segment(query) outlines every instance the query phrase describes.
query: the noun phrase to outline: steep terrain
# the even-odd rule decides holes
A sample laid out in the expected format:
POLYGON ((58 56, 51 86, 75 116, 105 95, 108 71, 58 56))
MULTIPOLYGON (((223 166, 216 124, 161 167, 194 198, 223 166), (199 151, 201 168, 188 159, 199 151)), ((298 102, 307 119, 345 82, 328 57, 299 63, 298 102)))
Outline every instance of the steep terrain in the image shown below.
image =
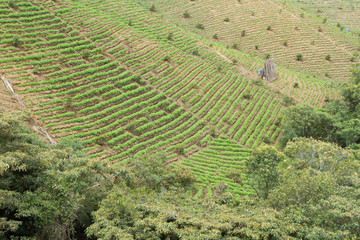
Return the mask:
POLYGON ((210 40, 223 43, 229 47, 241 50, 262 58, 267 54, 271 54, 277 63, 308 74, 312 76, 330 81, 343 82, 349 79, 351 60, 354 54, 360 51, 357 37, 339 30, 335 25, 323 23, 323 19, 289 5, 286 1, 274 0, 240 0, 226 0, 222 1, 210 0, 182 1, 172 0, 164 1, 154 0, 148 1, 136 0, 148 9, 153 5, 157 8, 157 13, 162 15, 165 19, 175 23, 184 28, 210 40), (302 54, 302 61, 297 60, 298 54, 302 54), (184 17, 185 11, 189 14, 189 18, 184 17), (330 58, 326 59, 329 54, 330 58))
MULTIPOLYGON (((97 1, 84 0, 74 1, 17 1, 11 5, 7 0, 0 0, 0 72, 13 82, 15 91, 20 94, 29 109, 55 139, 73 137, 82 138, 88 155, 120 163, 130 162, 132 155, 148 154, 157 151, 164 151, 170 163, 183 164, 191 167, 202 185, 198 195, 202 197, 210 193, 209 185, 223 180, 229 183, 232 191, 241 195, 251 194, 247 189, 246 179, 232 179, 226 170, 242 168, 243 160, 253 148, 265 143, 274 143, 278 139, 281 114, 290 98, 319 107, 328 99, 339 97, 339 92, 332 83, 282 66, 277 66, 279 78, 271 83, 260 80, 256 71, 263 66, 263 60, 221 44, 221 40, 213 42, 162 18, 162 12, 151 12, 131 0, 97 1)), ((341 43, 337 49, 344 56, 353 49, 351 43, 341 43)), ((311 71, 320 67, 310 68, 305 56, 305 65, 299 68, 311 71)), ((342 70, 345 63, 340 62, 337 68, 342 70)), ((282 58, 273 53, 275 59, 282 58)), ((264 46, 269 45, 264 38, 264 46)))

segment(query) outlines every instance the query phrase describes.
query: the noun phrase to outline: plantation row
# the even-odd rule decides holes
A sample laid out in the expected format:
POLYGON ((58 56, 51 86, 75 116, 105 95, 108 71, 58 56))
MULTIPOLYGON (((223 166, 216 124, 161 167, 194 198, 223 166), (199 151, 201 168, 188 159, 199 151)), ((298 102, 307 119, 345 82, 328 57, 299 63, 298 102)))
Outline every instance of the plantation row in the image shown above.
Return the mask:
MULTIPOLYGON (((150 27, 146 28, 140 25, 142 21, 153 21, 144 10, 135 5, 130 1, 123 1, 115 6, 112 2, 101 3, 103 12, 96 10, 99 2, 91 2, 83 1, 75 7, 56 10, 60 16, 70 21, 83 15, 82 10, 86 8, 88 12, 87 17, 82 18, 82 25, 88 26, 86 35, 90 38, 96 38, 101 46, 109 53, 135 72, 141 73, 142 77, 158 89, 176 102, 180 101, 185 108, 226 134, 231 128, 232 124, 237 123, 233 130, 238 130, 241 126, 246 136, 243 142, 250 146, 258 146, 265 138, 269 141, 274 141, 278 135, 275 125, 270 131, 265 130, 262 124, 266 123, 265 127, 273 125, 280 111, 280 102, 269 107, 265 104, 259 112, 257 108, 252 111, 257 99, 252 99, 251 89, 259 89, 252 82, 224 69, 234 67, 230 64, 226 63, 214 53, 207 53, 201 54, 201 60, 197 60, 197 56, 191 57, 187 55, 188 48, 195 44, 194 39, 190 36, 185 37, 178 29, 173 29, 172 40, 164 39, 165 44, 160 44, 159 41, 152 41, 153 35, 162 31, 166 27, 157 23, 158 29, 152 25, 152 33, 150 27), (242 124, 242 119, 237 117, 231 122, 227 122, 234 113, 249 120, 242 124), (129 26, 126 14, 133 15, 132 20, 135 27, 129 26), (181 46, 176 36, 181 36, 181 42, 189 42, 188 46, 181 46), (124 14, 115 16, 111 11, 124 12, 124 14), (101 15, 104 22, 95 21, 96 17, 101 15), (250 126, 250 119, 258 120, 250 126), (169 60, 164 59, 164 56, 172 56, 169 60), (260 121, 262 116, 266 116, 266 120, 260 121), (243 102, 243 110, 238 106, 243 102), (117 39, 110 42, 106 39, 117 39), (208 63, 219 67, 215 68, 208 63), (138 32, 141 27, 142 33, 138 32), (144 38, 143 32, 147 33, 144 38), (246 118, 247 114, 251 117, 246 118), (122 8, 118 7, 123 4, 122 8)), ((257 105, 270 103, 270 99, 276 102, 274 96, 268 95, 266 102, 262 102, 257 105)))
POLYGON ((239 196, 245 196, 254 194, 250 189, 249 183, 246 177, 246 174, 242 173, 245 166, 245 159, 250 155, 251 150, 242 148, 236 141, 227 138, 223 136, 215 139, 209 143, 208 147, 181 162, 171 165, 181 164, 190 167, 197 178, 197 181, 200 182, 198 191, 194 197, 209 197, 212 193, 212 186, 224 181, 228 185, 229 191, 239 196))
POLYGON ((333 79, 337 81, 349 79, 351 60, 358 47, 358 40, 353 37, 342 32, 335 26, 323 22, 323 20, 292 7, 279 1, 243 1, 239 2, 234 0, 218 1, 166 1, 168 2, 154 0, 143 2, 146 9, 154 3, 158 13, 164 15, 166 19, 176 23, 183 27, 208 39, 226 44, 228 47, 250 52, 262 58, 267 54, 271 54, 277 62, 284 66, 299 70, 322 79, 333 79), (185 12, 189 13, 189 17, 185 18, 185 12), (301 59, 297 60, 297 55, 301 54, 301 59), (199 24, 204 25, 199 30, 199 24))
MULTIPOLYGON (((79 137, 83 139, 89 154, 94 157, 107 158, 114 161, 123 159, 132 154, 164 149, 170 157, 180 151, 183 155, 195 148, 194 141, 201 141, 206 135, 209 130, 202 120, 192 115, 166 97, 164 93, 159 92, 146 84, 141 76, 125 69, 118 61, 107 57, 101 48, 97 47, 95 38, 88 38, 80 34, 69 25, 53 25, 49 23, 46 27, 42 21, 44 13, 50 22, 55 18, 59 23, 60 19, 47 11, 43 11, 26 3, 27 8, 24 15, 34 16, 25 25, 18 18, 18 14, 8 11, 1 17, 4 21, 8 19, 13 25, 1 28, 2 34, 10 41, 2 41, 0 47, 5 54, 1 57, 0 67, 14 82, 17 92, 21 93, 26 103, 45 125, 54 138, 79 137), (42 25, 44 30, 35 40, 31 33, 38 25, 42 25), (20 44, 16 47, 13 42, 16 35, 12 33, 21 28, 23 32, 19 38, 20 44), (181 145, 180 150, 176 149, 176 145, 181 145)), ((7 6, 7 2, 2 2, 3 9, 7 6)), ((26 2, 17 2, 18 7, 26 2)))

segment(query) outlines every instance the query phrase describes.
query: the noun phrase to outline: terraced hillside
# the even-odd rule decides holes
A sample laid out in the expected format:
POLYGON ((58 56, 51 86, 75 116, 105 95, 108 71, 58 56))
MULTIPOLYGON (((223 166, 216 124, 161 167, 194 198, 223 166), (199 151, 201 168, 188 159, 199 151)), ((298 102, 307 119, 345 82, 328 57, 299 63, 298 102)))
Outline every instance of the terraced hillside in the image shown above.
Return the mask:
POLYGON ((251 189, 247 180, 246 174, 242 173, 244 168, 245 160, 251 152, 251 149, 242 148, 237 142, 221 135, 219 138, 216 138, 209 143, 208 147, 181 162, 183 164, 191 169, 196 176, 199 183, 199 191, 196 192, 196 197, 212 196, 212 186, 224 181, 228 186, 230 191, 239 196, 246 196, 254 193, 251 189))
POLYGON ((356 0, 325 0, 307 1, 293 0, 289 0, 289 2, 307 10, 314 14, 318 15, 330 22, 331 24, 336 25, 340 24, 339 28, 343 31, 347 28, 349 28, 349 31, 355 33, 360 34, 360 13, 359 15, 360 7, 360 1, 356 0))
POLYGON ((360 41, 355 37, 340 31, 337 27, 323 22, 322 19, 287 4, 283 1, 275 0, 256 1, 244 0, 239 1, 233 0, 218 1, 214 0, 180 1, 175 0, 163 1, 154 0, 148 1, 136 0, 147 9, 154 4, 158 13, 162 15, 167 19, 197 34, 215 42, 221 42, 229 47, 241 50, 262 58, 267 54, 271 54, 277 63, 319 78, 341 82, 350 78, 350 67, 353 54, 359 51, 360 41), (298 54, 302 54, 302 61, 297 60, 298 54), (189 17, 184 17, 185 12, 189 13, 189 17), (329 54, 330 59, 326 59, 329 54))
POLYGON ((241 187, 227 176, 222 168, 219 172, 210 171, 208 167, 200 175, 201 161, 206 161, 210 164, 216 157, 236 169, 241 169, 243 161, 250 149, 266 143, 275 143, 279 135, 279 118, 285 106, 283 98, 289 95, 299 102, 305 102, 317 107, 322 106, 327 98, 337 98, 339 93, 330 83, 278 65, 279 79, 270 83, 260 80, 256 71, 263 66, 263 60, 205 39, 162 19, 161 15, 144 8, 131 0, 95 1, 86 0, 72 1, 17 1, 11 4, 6 0, 0 0, 0 74, 4 75, 13 83, 15 91, 19 93, 34 116, 55 139, 74 137, 82 138, 90 156, 123 163, 129 161, 131 155, 148 153, 163 150, 171 161, 190 166, 206 190, 220 179, 227 182, 234 193, 242 195, 250 194, 245 178, 241 187), (211 141, 220 134, 223 138, 211 141))

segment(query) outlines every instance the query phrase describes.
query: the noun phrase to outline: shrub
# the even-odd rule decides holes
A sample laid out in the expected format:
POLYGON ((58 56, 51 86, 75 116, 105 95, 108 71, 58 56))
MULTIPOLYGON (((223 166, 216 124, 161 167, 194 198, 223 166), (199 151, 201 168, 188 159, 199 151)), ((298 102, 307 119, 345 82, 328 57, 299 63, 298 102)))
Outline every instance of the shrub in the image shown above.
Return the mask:
POLYGON ((302 54, 298 54, 297 56, 296 54, 296 60, 299 61, 303 61, 303 57, 302 54))
POLYGON ((176 147, 174 149, 177 154, 179 154, 184 155, 185 153, 185 146, 182 144, 178 144, 180 145, 176 145, 176 147))
POLYGON ((269 25, 267 28, 268 31, 271 31, 272 29, 271 25, 270 27, 269 25))
POLYGON ((265 56, 265 59, 270 59, 271 56, 268 52, 265 56))
POLYGON ((190 18, 190 15, 188 11, 186 10, 183 14, 184 18, 190 18))
POLYGON ((171 60, 170 55, 169 57, 168 55, 164 57, 163 60, 164 61, 170 61, 171 60))
POLYGON ((214 34, 213 37, 213 39, 218 39, 218 34, 214 34))
POLYGON ((73 105, 72 98, 69 96, 68 95, 65 99, 65 102, 64 107, 67 108, 67 109, 72 107, 73 105))
POLYGON ((234 49, 238 49, 238 47, 239 47, 237 43, 233 43, 232 48, 234 49))
POLYGON ((149 11, 150 10, 152 12, 156 12, 156 8, 154 4, 150 7, 149 11))
POLYGON ((8 0, 8 6, 11 8, 15 8, 16 7, 15 2, 14 0, 8 0))
POLYGON ((133 26, 133 22, 130 18, 128 21, 128 25, 131 26, 133 26))
POLYGON ((40 71, 38 67, 35 67, 32 71, 32 73, 37 75, 38 73, 39 75, 40 71))
POLYGON ((246 99, 250 99, 251 98, 251 94, 249 89, 246 89, 244 92, 243 97, 246 99))
POLYGON ((294 88, 298 88, 299 86, 298 82, 295 82, 293 85, 294 88))
POLYGON ((283 98, 283 103, 285 106, 289 106, 294 104, 295 102, 293 98, 286 96, 283 98))
POLYGON ((88 59, 90 55, 89 51, 85 51, 81 53, 82 58, 84 59, 88 59))
POLYGON ((283 43, 283 46, 288 46, 288 41, 286 39, 283 43))
POLYGON ((168 33, 167 38, 169 40, 173 40, 173 33, 168 33))
POLYGON ((350 58, 351 63, 352 62, 355 62, 356 60, 356 56, 355 58, 354 56, 350 58))
POLYGON ((204 25, 202 23, 198 23, 196 26, 196 28, 201 29, 201 30, 205 29, 204 25))
POLYGON ((224 20, 226 22, 230 22, 230 20, 227 16, 224 20))
POLYGON ((326 23, 327 22, 327 18, 324 18, 323 21, 323 23, 326 23))
POLYGON ((247 36, 246 35, 246 31, 244 29, 241 33, 241 37, 247 36))
POLYGON ((16 47, 19 47, 21 43, 21 41, 19 35, 15 35, 12 40, 12 44, 16 47))
POLYGON ((235 59, 232 60, 233 65, 237 64, 239 62, 235 59))
POLYGON ((319 25, 318 30, 320 32, 322 32, 323 31, 321 27, 319 25))
POLYGON ((331 60, 331 56, 330 55, 326 55, 325 59, 329 61, 331 60))
POLYGON ((200 56, 199 50, 197 48, 193 50, 192 53, 192 54, 196 56, 200 56))
POLYGON ((255 45, 255 50, 258 50, 259 48, 259 46, 257 45, 255 45))

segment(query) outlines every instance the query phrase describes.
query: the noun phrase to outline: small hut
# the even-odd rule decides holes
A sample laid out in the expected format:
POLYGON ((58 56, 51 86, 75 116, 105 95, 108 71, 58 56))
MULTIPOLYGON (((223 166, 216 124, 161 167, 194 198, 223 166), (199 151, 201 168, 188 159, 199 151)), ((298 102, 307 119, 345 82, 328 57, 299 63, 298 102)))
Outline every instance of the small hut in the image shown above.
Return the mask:
POLYGON ((266 58, 265 63, 264 61, 264 66, 261 74, 261 78, 265 80, 272 81, 276 79, 277 77, 275 65, 274 61, 270 58, 266 58))

